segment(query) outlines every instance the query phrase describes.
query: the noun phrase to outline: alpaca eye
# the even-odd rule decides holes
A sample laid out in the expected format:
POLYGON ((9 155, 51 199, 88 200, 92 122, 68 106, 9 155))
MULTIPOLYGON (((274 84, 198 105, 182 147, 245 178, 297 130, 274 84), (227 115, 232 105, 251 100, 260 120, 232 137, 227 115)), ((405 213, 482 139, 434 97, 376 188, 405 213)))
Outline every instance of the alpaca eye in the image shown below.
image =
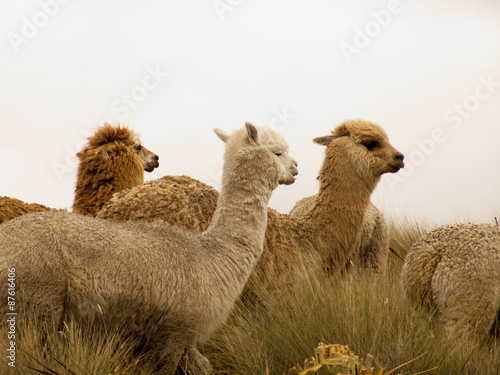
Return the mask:
POLYGON ((278 157, 279 157, 283 154, 281 153, 275 153, 277 152, 273 153, 278 157))
POLYGON ((371 151, 378 147, 379 147, 379 143, 376 141, 369 141, 365 142, 362 142, 362 145, 366 147, 369 151, 371 151))
POLYGON ((142 145, 138 144, 139 145, 134 145, 133 148, 134 150, 139 151, 142 149, 142 145))

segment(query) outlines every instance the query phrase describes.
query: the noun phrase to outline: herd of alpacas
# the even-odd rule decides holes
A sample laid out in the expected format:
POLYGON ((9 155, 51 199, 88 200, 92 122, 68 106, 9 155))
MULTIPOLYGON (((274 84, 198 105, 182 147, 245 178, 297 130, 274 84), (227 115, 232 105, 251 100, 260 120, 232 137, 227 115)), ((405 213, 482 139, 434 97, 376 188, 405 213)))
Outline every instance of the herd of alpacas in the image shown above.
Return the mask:
MULTIPOLYGON (((38 204, 28 204, 14 198, 0 197, 0 280, 6 285, 10 268, 15 268, 19 309, 32 312, 42 331, 59 330, 70 320, 84 326, 103 327, 106 332, 115 328, 135 347, 135 354, 151 353, 156 358, 159 371, 173 375, 180 365, 192 374, 210 374, 213 368, 197 347, 225 322, 237 300, 257 298, 259 288, 285 288, 300 280, 300 276, 341 277, 355 269, 384 274, 389 250, 388 226, 381 212, 369 200, 383 173, 397 173, 404 165, 404 156, 390 144, 386 133, 378 124, 363 120, 348 120, 335 127, 329 135, 315 138, 314 142, 325 147, 324 161, 318 175, 319 193, 298 202, 289 214, 281 214, 267 206, 272 193, 279 184, 292 185, 298 173, 297 162, 289 156, 287 140, 268 128, 257 127, 249 123, 229 134, 216 128, 215 133, 225 144, 222 185, 220 193, 208 185, 186 176, 166 176, 144 184, 144 171, 150 172, 159 166, 159 156, 142 146, 138 134, 126 127, 103 124, 80 152, 76 188, 72 212, 52 209, 38 204)), ((455 224, 435 229, 416 242, 406 256, 400 278, 404 294, 413 304, 427 307, 442 321, 448 331, 471 327, 482 338, 498 333, 497 323, 500 309, 500 227, 484 224, 455 224)), ((1 303, 0 311, 5 317, 7 304, 1 303)), ((8 300, 4 289, 1 300, 8 300)))

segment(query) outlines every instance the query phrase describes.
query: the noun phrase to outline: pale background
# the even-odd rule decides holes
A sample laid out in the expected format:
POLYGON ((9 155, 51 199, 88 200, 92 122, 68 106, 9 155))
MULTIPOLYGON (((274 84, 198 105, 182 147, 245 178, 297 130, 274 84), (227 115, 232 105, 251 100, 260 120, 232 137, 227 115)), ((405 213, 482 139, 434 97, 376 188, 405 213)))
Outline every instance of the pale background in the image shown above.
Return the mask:
POLYGON ((214 126, 230 131, 249 121, 261 126, 270 126, 286 137, 299 164, 299 175, 295 185, 277 188, 269 206, 287 213, 299 199, 317 192, 316 176, 323 159, 323 147, 312 144, 311 139, 326 134, 345 118, 364 118, 383 125, 394 146, 406 155, 407 168, 396 175, 384 175, 371 200, 389 216, 436 223, 461 221, 492 222, 500 213, 500 2, 492 0, 362 1, 221 0, 217 1, 123 1, 42 0, 0 3, 0 194, 59 208, 71 207, 76 177, 76 152, 81 149, 86 137, 104 120, 128 124, 142 134, 143 144, 160 155, 160 168, 145 176, 147 181, 166 175, 188 174, 217 188, 221 170, 223 145, 211 130, 214 126))

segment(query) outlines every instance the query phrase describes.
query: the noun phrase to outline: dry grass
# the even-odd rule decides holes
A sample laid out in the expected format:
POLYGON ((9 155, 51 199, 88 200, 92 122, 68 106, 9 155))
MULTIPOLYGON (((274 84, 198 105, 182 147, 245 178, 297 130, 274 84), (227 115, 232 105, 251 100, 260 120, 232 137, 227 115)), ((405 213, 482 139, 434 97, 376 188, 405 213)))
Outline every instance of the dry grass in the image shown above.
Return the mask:
MULTIPOLYGON (((17 374, 80 375, 86 374, 93 375, 115 375, 130 374, 147 375, 153 373, 153 367, 143 358, 133 358, 133 349, 118 333, 106 334, 91 329, 83 331, 79 328, 72 325, 67 325, 61 330, 53 329, 51 334, 42 335, 41 330, 34 328, 40 325, 33 320, 28 322, 26 327, 17 327, 16 338, 16 355, 15 368, 9 366, 6 356, 2 356, 0 364, 0 374, 17 374)), ((2 354, 7 352, 7 340, 1 340, 0 347, 2 354)), ((2 338, 7 336, 2 333, 2 338)))
POLYGON ((326 280, 320 283, 311 281, 302 283, 292 290, 271 293, 264 291, 265 306, 250 308, 239 303, 229 324, 217 333, 205 350, 218 374, 282 374, 288 369, 313 354, 314 349, 319 342, 346 344, 361 358, 370 352, 378 361, 378 366, 389 371, 404 363, 411 362, 394 373, 413 374, 433 369, 432 374, 500 374, 500 350, 495 343, 486 345, 476 342, 466 334, 459 337, 446 337, 441 327, 435 322, 427 311, 416 311, 405 300, 400 289, 399 276, 404 257, 411 245, 430 228, 406 222, 391 225, 391 247, 394 252, 390 254, 386 276, 377 277, 367 274, 354 274, 349 280, 326 280))

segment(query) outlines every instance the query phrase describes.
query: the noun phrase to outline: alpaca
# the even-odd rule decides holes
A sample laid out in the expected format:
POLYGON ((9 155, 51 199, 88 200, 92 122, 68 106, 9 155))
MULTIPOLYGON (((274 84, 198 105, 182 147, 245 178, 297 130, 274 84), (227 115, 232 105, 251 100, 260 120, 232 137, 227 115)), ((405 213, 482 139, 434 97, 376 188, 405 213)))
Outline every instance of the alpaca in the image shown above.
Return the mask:
POLYGON ((201 232, 208 228, 217 205, 219 194, 215 189, 199 181, 186 176, 165 176, 159 179, 147 182, 142 185, 116 193, 100 210, 96 217, 107 219, 132 220, 162 222, 201 232))
MULTIPOLYGON (((246 292, 254 296, 260 288, 280 287, 293 282, 306 272, 318 275, 330 275, 337 272, 344 273, 357 258, 363 219, 371 194, 383 173, 394 173, 404 166, 403 155, 390 144, 386 134, 379 125, 364 120, 351 120, 337 126, 331 135, 314 139, 316 143, 326 146, 326 153, 320 176, 320 190, 316 204, 305 217, 296 218, 268 209, 268 221, 263 254, 250 279, 246 292)), ((185 227, 203 230, 209 223, 215 207, 213 195, 215 190, 193 179, 165 178, 118 193, 103 207, 98 216, 107 219, 153 221, 158 220, 185 227), (170 196, 175 205, 163 206, 157 204, 165 196, 170 196)))
POLYGON ((496 225, 480 224, 455 224, 439 227, 420 238, 407 253, 400 277, 402 288, 407 298, 416 305, 424 305, 435 311, 449 333, 468 327, 472 328, 480 338, 488 338, 490 333, 498 335, 498 319, 500 315, 500 227, 496 225))
MULTIPOLYGON (((371 270, 377 273, 384 273, 386 265, 389 248, 389 242, 388 227, 382 212, 371 202, 369 202, 363 219, 360 248, 356 264, 363 269, 371 270)), ((292 217, 299 217, 303 216, 315 206, 316 195, 300 199, 288 214, 292 217)))
POLYGON ((35 212, 39 212, 51 210, 51 208, 45 206, 40 204, 34 203, 26 203, 18 199, 4 196, 5 197, 0 197, 0 224, 19 216, 29 213, 35 212))
POLYGON ((101 207, 111 198, 113 194, 123 189, 141 185, 144 181, 144 171, 151 172, 159 166, 159 157, 141 145, 139 135, 126 127, 114 126, 107 123, 98 128, 94 135, 88 138, 88 143, 77 155, 79 162, 75 195, 73 206, 73 212, 91 216, 95 216, 101 207))
MULTIPOLYGON (((230 134, 216 130, 217 135, 226 142, 222 189, 211 224, 205 232, 199 233, 166 224, 106 220, 64 212, 38 213, 24 216, 0 226, 0 280, 6 284, 8 268, 15 268, 17 289, 15 294, 24 296, 17 301, 16 308, 23 312, 26 305, 35 307, 41 317, 64 321, 71 318, 89 327, 103 326, 107 330, 117 327, 126 330, 125 337, 137 344, 137 353, 154 352, 165 373, 173 374, 183 354, 188 353, 189 367, 193 374, 207 374, 212 371, 208 360, 197 351, 197 344, 205 341, 211 333, 225 322, 262 252, 267 220, 267 205, 273 191, 279 184, 292 184, 297 174, 296 162, 287 155, 288 144, 281 136, 257 128, 247 122, 246 127, 230 134)), ((0 308, 5 310, 5 303, 0 308)))

